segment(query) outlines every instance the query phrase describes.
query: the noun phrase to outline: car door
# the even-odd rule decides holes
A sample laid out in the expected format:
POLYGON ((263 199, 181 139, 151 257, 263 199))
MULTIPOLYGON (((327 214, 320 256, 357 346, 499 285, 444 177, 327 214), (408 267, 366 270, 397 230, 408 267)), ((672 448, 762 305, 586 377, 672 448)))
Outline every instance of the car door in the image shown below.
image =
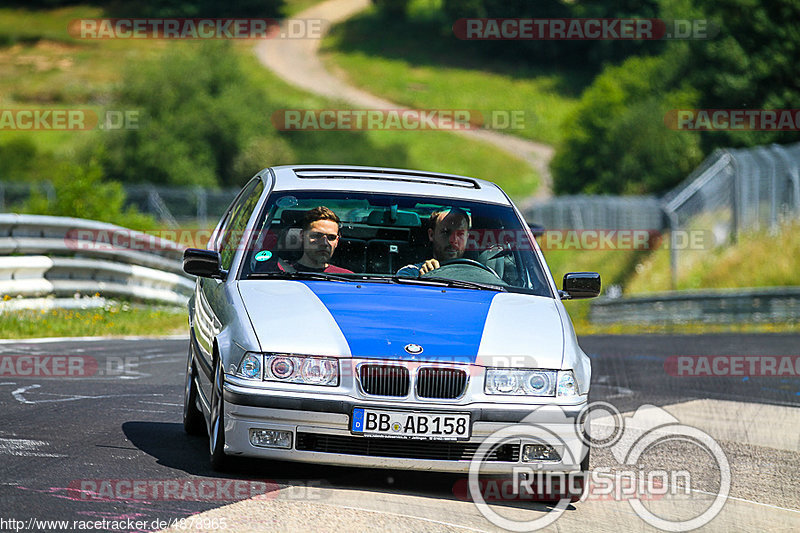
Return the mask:
MULTIPOLYGON (((213 342, 223 326, 225 313, 229 311, 230 304, 225 297, 224 286, 228 279, 235 277, 233 272, 225 279, 199 278, 196 288, 194 314, 192 333, 196 341, 199 384, 204 401, 209 398, 213 376, 213 342)), ((245 232, 249 220, 265 187, 261 179, 256 177, 247 184, 231 205, 219 226, 212 237, 209 248, 220 253, 220 265, 225 272, 230 270, 236 251, 246 237, 245 232)))

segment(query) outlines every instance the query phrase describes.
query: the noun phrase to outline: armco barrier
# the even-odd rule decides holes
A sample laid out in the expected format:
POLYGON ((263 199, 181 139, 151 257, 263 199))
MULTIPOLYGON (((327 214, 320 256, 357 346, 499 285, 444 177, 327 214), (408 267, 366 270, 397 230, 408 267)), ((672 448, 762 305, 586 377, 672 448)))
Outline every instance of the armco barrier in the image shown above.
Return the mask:
POLYGON ((0 310, 7 309, 57 307, 75 307, 74 298, 81 296, 82 305, 91 306, 102 305, 105 297, 121 297, 132 300, 179 306, 185 305, 194 287, 193 277, 182 272, 182 258, 183 248, 172 242, 114 225, 76 218, 29 215, 3 214, 0 219, 0 310))
POLYGON ((589 315, 590 321, 601 324, 620 323, 655 324, 699 323, 792 322, 800 321, 800 287, 771 287, 769 288, 727 289, 695 291, 680 291, 614 299, 602 298, 592 302, 589 315))

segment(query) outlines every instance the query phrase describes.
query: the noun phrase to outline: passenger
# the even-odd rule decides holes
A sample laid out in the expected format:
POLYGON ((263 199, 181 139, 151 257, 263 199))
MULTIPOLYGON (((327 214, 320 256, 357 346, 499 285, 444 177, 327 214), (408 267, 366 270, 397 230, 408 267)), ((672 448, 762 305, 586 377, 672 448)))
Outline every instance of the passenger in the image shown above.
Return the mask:
POLYGON ((471 220, 469 214, 460 208, 448 208, 431 213, 428 223, 428 237, 432 245, 432 258, 422 262, 405 266, 396 272, 396 276, 416 277, 439 268, 441 263, 462 257, 466 249, 471 225, 471 220))
MULTIPOLYGON (((338 245, 340 237, 340 219, 333 211, 324 206, 319 206, 308 211, 303 218, 302 225, 301 239, 303 246, 303 256, 290 267, 299 271, 333 273, 353 273, 352 271, 330 264, 329 262, 338 245)), ((278 267, 282 270, 286 270, 280 263, 278 267)))

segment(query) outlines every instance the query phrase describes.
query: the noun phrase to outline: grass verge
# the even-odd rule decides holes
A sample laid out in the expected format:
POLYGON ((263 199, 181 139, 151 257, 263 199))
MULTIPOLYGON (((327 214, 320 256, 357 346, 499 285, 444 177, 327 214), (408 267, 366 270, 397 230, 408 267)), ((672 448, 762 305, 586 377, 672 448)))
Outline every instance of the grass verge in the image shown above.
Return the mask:
POLYGON ((425 20, 424 15, 410 21, 388 20, 372 8, 333 28, 323 43, 323 57, 331 71, 340 71, 352 84, 390 100, 413 108, 428 109, 464 109, 481 111, 486 122, 491 124, 492 113, 510 111, 523 111, 522 128, 503 130, 508 133, 532 140, 553 144, 562 141, 564 119, 577 108, 580 92, 591 80, 591 74, 572 70, 538 67, 499 58, 489 59, 469 52, 468 45, 449 34, 443 34, 441 22, 437 19, 425 20))
POLYGON ((145 335, 150 336, 174 334, 183 334, 187 332, 187 315, 185 310, 156 307, 135 307, 124 304, 111 304, 104 308, 81 310, 70 310, 66 309, 13 311, 0 313, 0 329, 5 339, 16 339, 50 337, 145 335))
MULTIPOLYGON (((573 324, 577 335, 632 335, 665 334, 695 335, 721 333, 800 333, 800 323, 787 322, 783 323, 752 323, 718 324, 691 323, 679 324, 652 324, 648 325, 630 324, 607 324, 603 325, 593 324, 584 319, 573 319, 573 324)), ((567 310, 570 311, 570 303, 567 303, 567 310)))
MULTIPOLYGON (((496 183, 515 199, 524 198, 538 187, 539 177, 527 163, 485 143, 469 140, 452 133, 440 131, 381 131, 369 130, 363 132, 329 131, 286 132, 281 135, 287 140, 295 155, 294 161, 265 161, 265 164, 290 164, 300 162, 308 164, 347 164, 384 166, 460 174, 487 179, 496 183)), ((268 88, 270 100, 284 109, 351 109, 352 105, 332 101, 300 91, 284 82, 257 62, 250 45, 241 44, 237 47, 246 72, 254 84, 268 88)))
MULTIPOLYGON (((92 109, 102 118, 105 110, 114 109, 115 86, 122 81, 124 66, 159 57, 172 47, 197 47, 197 42, 176 42, 155 40, 137 41, 114 39, 95 41, 79 41, 68 36, 67 25, 71 19, 102 17, 101 9, 78 6, 50 10, 32 10, 0 8, 0 105, 9 108, 39 109, 66 108, 92 109)), ((538 176, 525 162, 494 147, 446 132, 373 131, 355 132, 308 131, 278 133, 289 145, 289 151, 268 160, 273 154, 264 154, 263 165, 306 163, 336 163, 399 167, 473 175, 495 181, 513 197, 522 198, 535 190, 539 182, 538 176)), ((263 115, 264 128, 273 129, 269 113, 281 109, 340 109, 348 106, 301 92, 286 84, 257 62, 252 50, 256 41, 240 41, 234 46, 250 84, 265 88, 264 106, 270 108, 263 115)), ((10 131, 3 134, 2 141, 7 142, 15 137, 23 137, 33 142, 38 150, 68 159, 81 152, 81 148, 101 144, 108 133, 98 128, 92 131, 10 131)), ((292 14, 314 2, 305 1, 286 4, 292 14)))
MULTIPOLYGON (((677 290, 786 286, 800 286, 800 221, 786 221, 774 230, 763 230, 742 234, 736 243, 731 245, 713 246, 713 237, 706 235, 701 245, 678 251, 678 265, 677 290)), ((654 251, 635 266, 632 277, 626 287, 626 294, 641 294, 671 290, 670 249, 663 247, 654 251)), ((664 242, 669 243, 669 237, 665 234, 664 242)))

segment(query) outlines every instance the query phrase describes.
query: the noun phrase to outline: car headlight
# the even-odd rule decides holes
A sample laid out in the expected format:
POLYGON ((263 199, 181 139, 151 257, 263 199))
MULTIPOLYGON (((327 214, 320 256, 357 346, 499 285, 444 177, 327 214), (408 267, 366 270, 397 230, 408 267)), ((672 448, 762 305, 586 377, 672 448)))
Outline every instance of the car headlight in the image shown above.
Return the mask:
POLYGON ((501 368, 490 368, 486 369, 485 392, 489 394, 519 395, 536 396, 554 396, 556 391, 556 382, 557 372, 553 370, 528 370, 501 368))
POLYGON ((241 377, 251 379, 262 380, 262 357, 260 354, 246 353, 240 362, 238 370, 236 374, 241 377))
POLYGON ((556 395, 560 397, 577 396, 579 393, 573 370, 558 371, 558 383, 556 395))
POLYGON ((273 354, 265 356, 264 369, 264 380, 314 385, 331 386, 337 386, 339 381, 339 366, 338 359, 332 358, 286 355, 282 354, 273 354))

